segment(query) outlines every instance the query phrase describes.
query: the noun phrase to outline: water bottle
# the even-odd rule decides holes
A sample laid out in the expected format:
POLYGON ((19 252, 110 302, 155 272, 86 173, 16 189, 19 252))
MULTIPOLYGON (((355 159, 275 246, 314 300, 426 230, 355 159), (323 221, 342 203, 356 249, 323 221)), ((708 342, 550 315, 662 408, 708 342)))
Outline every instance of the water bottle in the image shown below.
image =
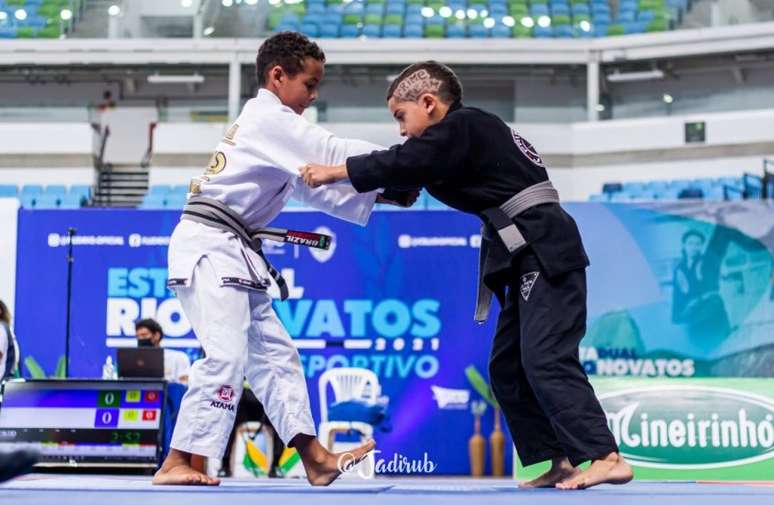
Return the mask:
POLYGON ((117 378, 115 367, 113 363, 112 357, 108 355, 103 366, 102 373, 102 380, 113 380, 117 378))

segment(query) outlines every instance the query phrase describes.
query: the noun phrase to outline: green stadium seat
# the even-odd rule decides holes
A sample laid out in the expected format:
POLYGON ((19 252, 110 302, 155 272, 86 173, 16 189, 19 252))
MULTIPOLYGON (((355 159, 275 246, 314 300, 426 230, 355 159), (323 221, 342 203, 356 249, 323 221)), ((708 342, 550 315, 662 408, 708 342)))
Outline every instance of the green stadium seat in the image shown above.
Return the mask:
POLYGON ((403 16, 396 14, 390 14, 384 17, 384 25, 402 25, 404 24, 404 20, 403 16))
POLYGON ((512 27, 512 38, 532 38, 532 29, 524 26, 519 22, 517 20, 517 24, 512 27))
POLYGON ((430 24, 425 26, 424 35, 427 38, 444 38, 445 34, 445 30, 443 25, 437 24, 430 24))
POLYGON ((367 14, 364 19, 364 23, 368 25, 379 25, 383 24, 384 19, 381 15, 371 14, 367 14))
POLYGON ((625 34, 625 30, 623 25, 617 24, 611 24, 608 28, 608 35, 611 36, 623 35, 625 34))
POLYGON ((668 22, 664 19, 655 19, 650 22, 646 28, 646 32, 654 32, 665 31, 669 29, 668 22))
POLYGON ((352 25, 357 25, 362 23, 363 21, 363 17, 359 14, 345 14, 343 17, 343 24, 352 25))
POLYGON ((552 25, 557 26, 566 25, 570 25, 571 23, 571 18, 568 16, 557 15, 552 17, 552 25))

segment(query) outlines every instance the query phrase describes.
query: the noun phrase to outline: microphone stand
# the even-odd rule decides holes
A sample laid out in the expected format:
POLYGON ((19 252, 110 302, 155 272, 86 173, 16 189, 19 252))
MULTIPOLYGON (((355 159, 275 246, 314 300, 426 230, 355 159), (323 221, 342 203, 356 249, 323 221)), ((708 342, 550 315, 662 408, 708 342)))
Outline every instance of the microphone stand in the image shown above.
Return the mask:
POLYGON ((76 233, 76 229, 71 226, 68 230, 68 237, 67 270, 67 285, 66 308, 66 323, 65 346, 65 353, 64 374, 65 378, 69 378, 70 347, 71 333, 71 310, 72 288, 72 269, 74 260, 73 255, 73 239, 76 233))

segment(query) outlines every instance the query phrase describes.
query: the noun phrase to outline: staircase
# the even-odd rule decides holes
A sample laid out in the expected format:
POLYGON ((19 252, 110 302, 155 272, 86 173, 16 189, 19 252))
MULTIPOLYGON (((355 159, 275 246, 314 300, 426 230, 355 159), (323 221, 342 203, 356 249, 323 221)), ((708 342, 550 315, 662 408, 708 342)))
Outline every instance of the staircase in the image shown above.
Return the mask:
POLYGON ((149 188, 149 171, 147 167, 133 166, 114 166, 107 164, 98 171, 97 189, 90 205, 100 207, 136 207, 141 203, 149 188))
POLYGON ((72 38, 106 38, 108 34, 108 10, 111 5, 121 5, 121 0, 85 0, 85 4, 82 11, 82 17, 76 25, 73 32, 70 36, 72 38))

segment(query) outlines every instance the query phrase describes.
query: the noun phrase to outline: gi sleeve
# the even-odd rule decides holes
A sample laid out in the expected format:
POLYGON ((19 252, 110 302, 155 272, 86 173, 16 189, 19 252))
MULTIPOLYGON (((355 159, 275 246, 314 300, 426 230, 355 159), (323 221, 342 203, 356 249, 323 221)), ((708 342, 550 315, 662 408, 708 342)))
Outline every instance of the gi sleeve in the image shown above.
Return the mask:
POLYGON ((346 165, 350 182, 360 192, 366 192, 382 187, 416 187, 442 183, 460 176, 467 165, 466 161, 469 157, 470 139, 465 122, 458 117, 446 119, 426 129, 421 136, 409 138, 404 144, 394 146, 388 149, 348 158, 346 165))
POLYGON ((325 213, 362 226, 367 224, 377 196, 377 190, 366 193, 358 193, 350 184, 336 184, 323 186, 316 188, 310 188, 299 178, 295 183, 293 194, 293 198, 325 213))
POLYGON ((366 141, 336 137, 333 133, 309 121, 289 109, 283 108, 276 114, 274 125, 266 130, 264 139, 270 144, 262 146, 262 151, 269 156, 277 167, 294 177, 294 190, 293 197, 311 207, 347 221, 362 225, 367 223, 377 196, 376 192, 357 192, 348 184, 330 185, 312 189, 305 185, 299 174, 299 168, 307 163, 314 163, 326 165, 341 165, 350 157, 383 149, 383 147, 366 141))

